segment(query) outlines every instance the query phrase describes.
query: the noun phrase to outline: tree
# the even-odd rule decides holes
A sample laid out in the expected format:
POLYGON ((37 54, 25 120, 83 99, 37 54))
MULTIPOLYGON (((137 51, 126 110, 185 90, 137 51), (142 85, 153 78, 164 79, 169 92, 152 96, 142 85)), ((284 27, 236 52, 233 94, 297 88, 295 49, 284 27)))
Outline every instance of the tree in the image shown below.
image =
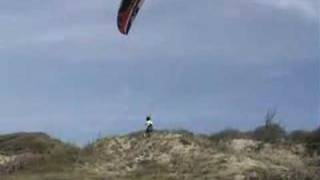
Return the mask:
POLYGON ((286 132, 284 128, 280 126, 280 124, 279 123, 275 123, 274 120, 276 115, 276 111, 274 110, 272 111, 268 111, 265 117, 265 124, 264 126, 260 126, 255 129, 253 133, 254 138, 255 138, 258 140, 271 143, 274 143, 286 137, 286 132))

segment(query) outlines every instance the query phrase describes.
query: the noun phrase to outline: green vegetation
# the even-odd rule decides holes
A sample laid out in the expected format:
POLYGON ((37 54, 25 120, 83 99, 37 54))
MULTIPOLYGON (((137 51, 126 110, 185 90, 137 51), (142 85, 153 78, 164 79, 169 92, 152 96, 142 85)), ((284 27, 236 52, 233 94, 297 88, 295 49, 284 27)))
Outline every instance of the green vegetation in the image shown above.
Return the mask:
POLYGON ((2 174, 8 174, 14 173, 12 177, 16 177, 17 180, 21 176, 26 177, 30 176, 35 177, 29 179, 37 179, 36 176, 42 174, 61 174, 69 172, 73 169, 79 153, 81 149, 73 145, 64 143, 47 135, 43 133, 17 133, 13 134, 4 135, 0 136, 0 151, 3 156, 15 157, 11 162, 6 165, 0 165, 0 178, 2 174), (15 174, 14 172, 19 172, 19 175, 15 174))
POLYGON ((0 152, 3 154, 11 155, 12 154, 19 154, 27 152, 38 153, 47 153, 53 148, 62 144, 60 141, 52 139, 47 135, 43 133, 14 133, 16 134, 12 134, 4 135, 0 136, 0 152))
MULTIPOLYGON (((306 140, 306 145, 310 153, 315 153, 320 154, 320 126, 319 128, 306 135, 306 137, 304 137, 306 140)), ((319 163, 320 165, 320 162, 319 163)))

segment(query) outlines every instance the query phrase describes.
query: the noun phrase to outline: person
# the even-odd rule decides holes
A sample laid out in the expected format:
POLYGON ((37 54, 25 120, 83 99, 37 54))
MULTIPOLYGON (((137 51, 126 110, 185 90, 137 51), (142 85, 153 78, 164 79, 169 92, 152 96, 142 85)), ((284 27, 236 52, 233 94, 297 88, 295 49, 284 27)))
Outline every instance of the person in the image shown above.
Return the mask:
POLYGON ((150 115, 146 117, 145 127, 146 126, 145 136, 150 137, 151 134, 153 130, 153 123, 150 115))

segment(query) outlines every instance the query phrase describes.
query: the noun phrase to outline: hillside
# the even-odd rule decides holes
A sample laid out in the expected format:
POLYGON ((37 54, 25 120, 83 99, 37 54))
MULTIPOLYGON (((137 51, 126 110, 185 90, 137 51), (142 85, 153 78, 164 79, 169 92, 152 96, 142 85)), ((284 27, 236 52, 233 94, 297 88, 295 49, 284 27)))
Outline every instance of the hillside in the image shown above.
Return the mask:
MULTIPOLYGON (((123 136, 113 137, 108 137, 98 140, 82 149, 73 148, 69 145, 63 144, 60 153, 55 153, 55 158, 51 158, 51 154, 45 156, 48 160, 44 162, 40 160, 39 164, 48 168, 46 169, 36 168, 29 165, 8 175, 2 176, 2 179, 14 180, 31 179, 39 180, 52 179, 90 179, 133 180, 137 179, 172 180, 180 179, 191 180, 238 179, 236 180, 255 179, 320 179, 320 158, 316 155, 309 155, 304 145, 300 144, 279 143, 273 144, 247 139, 213 140, 206 136, 196 135, 184 132, 157 132, 149 138, 145 138, 142 133, 135 133, 123 136), (57 161, 57 159, 63 159, 63 161, 57 161), (56 164, 53 166, 49 164, 56 164)), ((4 167, 13 155, 0 155, 0 166, 4 167)), ((43 157, 44 152, 31 153, 43 157)))
POLYGON ((48 152, 53 148, 64 145, 63 144, 63 143, 58 140, 52 138, 46 134, 42 133, 13 133, 15 134, 0 135, 0 153, 9 155, 14 154, 20 154, 29 152, 30 153, 44 153, 48 152))
POLYGON ((41 172, 47 173, 47 172, 64 170, 68 166, 72 167, 75 159, 78 155, 78 148, 72 145, 66 144, 43 133, 13 133, 15 134, 0 135, 0 179, 7 179, 7 175, 15 174, 19 174, 20 172, 37 173, 41 172))
POLYGON ((273 145, 251 140, 241 139, 235 139, 228 141, 212 142, 208 138, 201 136, 196 136, 186 133, 169 133, 163 132, 155 134, 150 138, 144 138, 141 134, 112 138, 108 138, 102 139, 93 145, 91 154, 92 160, 83 168, 93 173, 100 174, 104 176, 123 177, 130 179, 187 179, 244 179, 248 178, 271 179, 299 179, 307 177, 311 179, 316 179, 320 176, 316 173, 317 167, 307 166, 313 160, 304 156, 305 150, 302 145, 273 145))

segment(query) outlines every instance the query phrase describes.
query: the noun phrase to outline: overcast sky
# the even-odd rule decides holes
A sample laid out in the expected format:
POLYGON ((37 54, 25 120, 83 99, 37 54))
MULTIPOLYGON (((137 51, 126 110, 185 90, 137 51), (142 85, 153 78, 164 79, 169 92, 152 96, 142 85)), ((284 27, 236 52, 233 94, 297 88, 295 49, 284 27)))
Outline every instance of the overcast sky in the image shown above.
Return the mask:
POLYGON ((157 128, 185 128, 196 132, 207 133, 214 132, 227 128, 251 129, 263 123, 263 119, 268 108, 277 108, 277 121, 290 130, 301 128, 312 129, 320 125, 320 112, 319 7, 319 0, 146 0, 128 37, 123 36, 117 31, 116 16, 120 0, 0 0, 0 134, 18 131, 44 131, 67 141, 83 143, 95 138, 99 134, 120 134, 142 129, 146 113, 152 113, 157 128))

